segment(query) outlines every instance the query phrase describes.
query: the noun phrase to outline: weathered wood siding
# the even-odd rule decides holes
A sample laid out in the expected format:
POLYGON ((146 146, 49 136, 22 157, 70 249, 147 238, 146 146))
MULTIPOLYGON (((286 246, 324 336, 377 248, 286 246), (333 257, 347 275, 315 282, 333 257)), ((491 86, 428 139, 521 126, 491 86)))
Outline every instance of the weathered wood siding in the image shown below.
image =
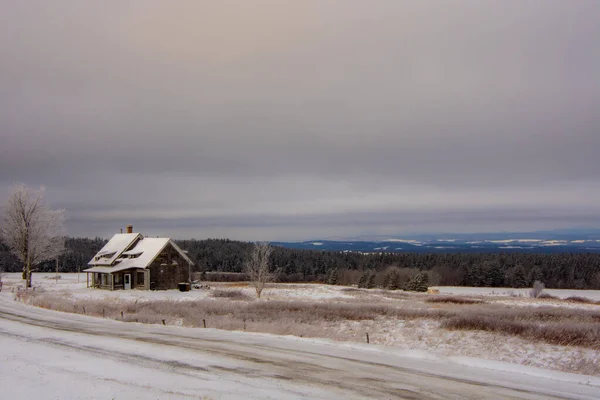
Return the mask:
POLYGON ((150 275, 150 289, 160 290, 177 289, 179 282, 188 282, 189 267, 187 261, 184 260, 169 244, 152 263, 149 267, 150 275))

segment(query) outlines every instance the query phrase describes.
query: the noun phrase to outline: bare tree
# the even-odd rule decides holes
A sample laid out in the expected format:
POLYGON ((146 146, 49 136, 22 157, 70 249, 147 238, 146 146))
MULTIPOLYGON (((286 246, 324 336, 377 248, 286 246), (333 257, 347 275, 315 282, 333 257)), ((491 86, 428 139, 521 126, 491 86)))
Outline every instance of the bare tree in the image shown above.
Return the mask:
POLYGON ((536 280, 533 285, 533 287, 530 291, 530 297, 535 298, 539 297, 542 293, 544 291, 545 287, 544 283, 536 280))
POLYGON ((31 277, 32 267, 43 261, 57 257, 64 250, 64 210, 54 210, 45 205, 43 199, 44 189, 36 190, 31 189, 21 184, 13 187, 8 201, 3 208, 3 223, 0 233, 4 241, 15 255, 23 262, 23 278, 26 282, 26 287, 31 287, 31 277))
POLYGON ((252 286, 255 288, 258 299, 267 283, 273 280, 273 276, 270 272, 270 256, 273 250, 271 246, 267 243, 256 243, 253 248, 251 253, 245 264, 245 273, 247 274, 252 286))

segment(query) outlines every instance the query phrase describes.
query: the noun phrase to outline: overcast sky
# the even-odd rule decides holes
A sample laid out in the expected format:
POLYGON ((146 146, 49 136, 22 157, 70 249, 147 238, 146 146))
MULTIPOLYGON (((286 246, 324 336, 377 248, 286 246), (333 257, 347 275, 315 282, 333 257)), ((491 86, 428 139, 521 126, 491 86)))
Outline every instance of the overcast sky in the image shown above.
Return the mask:
POLYGON ((48 202, 67 211, 70 236, 109 236, 131 222, 141 233, 187 238, 225 237, 247 240, 292 240, 433 232, 523 231, 600 225, 600 11, 599 0, 413 0, 224 0, 212 1, 116 0, 108 1, 2 1, 0 16, 0 200, 5 201, 11 184, 46 185, 48 202))

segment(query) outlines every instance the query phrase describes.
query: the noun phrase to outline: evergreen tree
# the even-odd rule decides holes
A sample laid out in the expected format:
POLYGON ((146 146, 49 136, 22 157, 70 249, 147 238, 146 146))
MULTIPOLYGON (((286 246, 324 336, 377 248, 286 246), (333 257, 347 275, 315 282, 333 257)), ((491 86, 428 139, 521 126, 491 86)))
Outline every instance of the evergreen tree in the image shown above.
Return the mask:
POLYGON ((367 273, 365 271, 361 276, 358 282, 358 288, 366 288, 368 277, 367 273))
POLYGON ((524 267, 520 264, 519 264, 513 268, 513 282, 512 286, 516 288, 524 288, 528 286, 527 284, 527 280, 525 274, 524 267))
POLYGON ((400 277, 396 270, 393 270, 390 274, 389 284, 388 289, 391 290, 398 290, 401 288, 400 281, 400 277))
POLYGON ((332 285, 337 285, 339 278, 339 271, 336 269, 332 269, 329 271, 329 275, 327 280, 327 284, 332 285))
POLYGON ((484 286, 491 287, 502 287, 504 284, 504 275, 502 271, 502 268, 498 260, 491 261, 485 262, 483 270, 484 274, 484 286))
POLYGON ((374 273, 370 273, 369 277, 367 281, 366 287, 369 289, 375 288, 376 287, 375 282, 375 275, 374 273))
POLYGON ((390 272, 386 272, 388 273, 385 273, 384 278, 382 284, 382 288, 387 289, 389 288, 390 282, 390 272))
POLYGON ((537 265, 535 265, 531 270, 528 276, 528 280, 531 285, 537 281, 541 282, 545 281, 544 280, 543 274, 541 268, 537 265))
POLYGON ((429 283, 428 274, 423 271, 413 276, 410 280, 409 280, 405 286, 405 291, 427 292, 428 288, 428 281, 429 283))

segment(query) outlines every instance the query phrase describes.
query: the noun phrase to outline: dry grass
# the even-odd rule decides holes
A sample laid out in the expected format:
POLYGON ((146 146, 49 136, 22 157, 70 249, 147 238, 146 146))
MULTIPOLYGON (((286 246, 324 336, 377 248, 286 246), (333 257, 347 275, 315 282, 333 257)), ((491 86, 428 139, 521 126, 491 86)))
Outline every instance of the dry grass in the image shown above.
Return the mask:
POLYGON ((164 319, 180 319, 184 326, 201 326, 203 319, 218 318, 223 317, 232 322, 248 320, 256 323, 311 324, 317 325, 323 322, 331 322, 373 320, 380 318, 413 319, 439 319, 449 315, 449 311, 420 308, 397 307, 389 304, 369 303, 344 303, 309 301, 280 301, 274 300, 266 301, 260 300, 245 302, 227 301, 246 296, 242 291, 225 291, 213 290, 222 300, 207 299, 191 301, 158 300, 146 301, 109 301, 94 299, 73 299, 61 294, 40 291, 22 292, 21 300, 29 304, 45 308, 68 312, 83 313, 93 315, 119 319, 122 311, 128 320, 136 320, 140 322, 157 323, 164 319), (221 292, 235 292, 234 296, 227 294, 221 292))
POLYGON ((418 298, 425 295, 421 294, 413 293, 408 293, 403 291, 383 290, 379 290, 374 292, 382 294, 385 297, 391 299, 405 299, 418 298))
POLYGON ((234 283, 216 284, 212 284, 215 286, 222 286, 230 288, 238 287, 240 288, 249 286, 249 283, 247 282, 236 282, 234 283))
POLYGON ((252 300, 252 297, 240 290, 226 290, 216 289, 210 292, 210 297, 215 298, 226 298, 232 300, 240 300, 247 301, 252 300))
POLYGON ((458 296, 449 296, 445 295, 443 296, 439 296, 427 298, 424 302, 431 303, 447 303, 463 305, 464 304, 479 304, 486 303, 481 299, 470 298, 458 296))
POLYGON ((559 345, 578 346, 600 350, 600 311, 576 308, 538 307, 521 307, 513 308, 492 303, 488 304, 479 299, 457 296, 418 296, 399 292, 373 291, 374 298, 346 299, 338 301, 298 300, 290 301, 268 300, 257 300, 238 289, 221 288, 212 290, 210 299, 178 301, 173 300, 129 301, 94 299, 72 299, 68 293, 35 291, 19 292, 19 300, 40 307, 62 311, 143 323, 165 323, 202 328, 204 320, 212 328, 319 337, 330 337, 342 340, 353 340, 356 333, 339 331, 341 325, 359 323, 364 326, 374 323, 415 320, 437 321, 442 328, 457 331, 485 331, 514 336, 533 341, 559 345), (393 303, 389 298, 397 295, 393 303))
POLYGON ((483 312, 461 313, 442 321, 441 327, 451 330, 475 330, 501 333, 520 337, 534 341, 539 341, 557 345, 577 346, 600 349, 600 313, 583 310, 571 310, 551 308, 545 308, 535 309, 524 308, 520 309, 501 309, 494 312, 483 312))

